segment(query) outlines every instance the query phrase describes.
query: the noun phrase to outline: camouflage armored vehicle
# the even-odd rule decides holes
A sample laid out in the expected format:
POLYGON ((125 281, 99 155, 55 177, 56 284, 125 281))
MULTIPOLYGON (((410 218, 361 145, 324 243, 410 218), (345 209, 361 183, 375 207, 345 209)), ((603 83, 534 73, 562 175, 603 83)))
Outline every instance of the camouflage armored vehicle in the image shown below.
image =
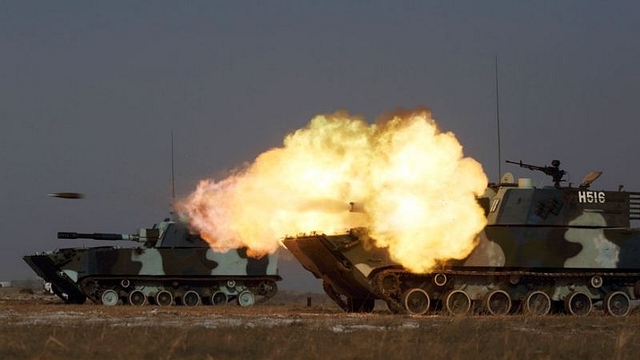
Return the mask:
POLYGON ((114 305, 121 303, 135 305, 155 304, 195 306, 201 304, 221 305, 234 300, 239 306, 250 306, 257 302, 265 301, 277 293, 277 281, 281 280, 277 268, 277 255, 270 255, 257 259, 247 256, 246 249, 233 250, 223 253, 213 251, 199 236, 190 234, 185 224, 166 219, 150 229, 142 229, 136 234, 85 234, 70 232, 59 232, 57 238, 66 239, 126 240, 140 242, 143 246, 133 247, 103 246, 84 248, 66 248, 24 256, 25 262, 43 279, 51 284, 52 291, 67 303, 83 303, 88 299, 95 303, 114 305))
POLYGON ((561 186, 565 172, 559 169, 560 161, 554 161, 552 166, 540 167, 521 163, 515 163, 528 169, 541 171, 553 177, 554 186, 538 188, 531 186, 531 179, 521 179, 515 184, 512 175, 506 174, 498 185, 490 185, 478 201, 485 210, 487 225, 478 236, 475 248, 466 259, 445 261, 435 272, 424 274, 411 273, 390 259, 387 249, 365 247, 366 230, 356 228, 342 235, 316 234, 285 238, 283 242, 304 267, 322 280, 325 292, 345 311, 372 311, 376 299, 382 299, 392 312, 418 314, 439 310, 452 314, 465 314, 476 310, 490 314, 504 314, 516 311, 541 315, 557 310, 576 315, 587 315, 597 305, 610 315, 623 316, 629 313, 633 300, 640 299, 640 228, 631 228, 631 221, 640 219, 640 192, 590 190, 590 185, 601 173, 590 173, 578 187, 561 186))

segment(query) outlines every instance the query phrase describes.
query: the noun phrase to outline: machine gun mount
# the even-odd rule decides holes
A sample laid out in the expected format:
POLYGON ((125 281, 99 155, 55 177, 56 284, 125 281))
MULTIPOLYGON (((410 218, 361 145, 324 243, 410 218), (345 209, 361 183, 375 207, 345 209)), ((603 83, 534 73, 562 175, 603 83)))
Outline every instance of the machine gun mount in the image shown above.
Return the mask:
POLYGON ((560 160, 552 160, 552 166, 538 166, 525 163, 521 161, 517 162, 506 160, 506 163, 514 164, 518 165, 523 168, 526 168, 530 170, 540 171, 552 177, 554 184, 555 188, 560 188, 560 182, 565 181, 563 178, 567 172, 559 168, 560 164, 560 160))

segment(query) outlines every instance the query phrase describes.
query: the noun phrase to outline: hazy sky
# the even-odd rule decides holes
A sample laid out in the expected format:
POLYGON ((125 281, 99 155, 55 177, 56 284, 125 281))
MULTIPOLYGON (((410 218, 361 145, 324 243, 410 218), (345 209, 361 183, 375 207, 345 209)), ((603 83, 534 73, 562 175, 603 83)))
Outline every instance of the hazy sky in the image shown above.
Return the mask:
MULTIPOLYGON (((95 245, 89 241, 57 240, 56 231, 109 232, 133 232, 167 217, 171 198, 171 131, 174 135, 176 195, 187 196, 201 178, 221 178, 230 170, 281 144, 285 135, 307 124, 314 115, 344 109, 373 121, 379 114, 398 108, 429 107, 443 130, 455 132, 467 155, 480 161, 491 180, 498 180, 495 79, 495 56, 498 55, 502 158, 546 165, 557 157, 576 185, 589 170, 605 171, 593 188, 614 188, 623 183, 628 190, 640 190, 638 103, 640 99, 640 3, 636 1, 404 1, 191 1, 187 3, 172 1, 3 1, 0 5, 0 154, 4 236, 0 242, 0 280, 21 279, 35 276, 21 258, 25 254, 62 247, 95 245), (76 191, 87 194, 84 200, 64 200, 47 197, 47 192, 76 191)), ((281 266, 282 288, 321 289, 320 283, 293 261, 284 261, 281 266)), ((533 178, 534 184, 551 183, 544 176, 502 164, 502 170, 533 178)))

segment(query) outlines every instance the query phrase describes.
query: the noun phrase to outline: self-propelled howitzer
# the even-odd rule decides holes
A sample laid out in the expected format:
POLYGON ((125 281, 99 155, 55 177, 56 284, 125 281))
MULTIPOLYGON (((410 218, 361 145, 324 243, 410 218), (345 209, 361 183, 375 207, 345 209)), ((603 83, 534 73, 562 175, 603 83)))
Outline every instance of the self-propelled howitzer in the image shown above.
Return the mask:
POLYGON ((119 303, 138 305, 153 303, 159 305, 179 304, 189 306, 204 304, 224 304, 234 299, 240 306, 249 306, 269 299, 277 293, 277 281, 281 280, 277 268, 277 254, 265 256, 258 259, 248 256, 246 249, 231 250, 223 253, 212 250, 207 243, 198 236, 190 233, 185 224, 166 219, 152 228, 145 228, 133 234, 58 232, 58 239, 85 239, 140 242, 142 246, 134 247, 102 246, 83 248, 66 248, 24 256, 25 262, 42 278, 51 285, 53 292, 67 303, 84 303, 87 298, 96 303, 115 305, 119 303))
POLYGON ((437 309, 450 314, 465 314, 475 310, 490 314, 504 314, 516 311, 540 315, 559 310, 574 315, 588 315, 597 304, 608 314, 620 317, 629 313, 632 301, 640 299, 640 229, 631 227, 631 220, 640 220, 640 192, 590 190, 589 185, 601 174, 597 172, 588 175, 579 187, 565 186, 533 187, 530 179, 521 179, 516 183, 510 174, 503 176, 500 184, 491 184, 477 201, 485 210, 487 225, 477 237, 475 249, 464 259, 443 261, 437 269, 425 274, 412 273, 391 259, 386 249, 374 247, 362 229, 353 229, 347 233, 336 235, 314 234, 285 238, 283 243, 307 270, 323 281, 325 292, 346 311, 372 311, 375 299, 383 300, 392 312, 422 315, 437 309))

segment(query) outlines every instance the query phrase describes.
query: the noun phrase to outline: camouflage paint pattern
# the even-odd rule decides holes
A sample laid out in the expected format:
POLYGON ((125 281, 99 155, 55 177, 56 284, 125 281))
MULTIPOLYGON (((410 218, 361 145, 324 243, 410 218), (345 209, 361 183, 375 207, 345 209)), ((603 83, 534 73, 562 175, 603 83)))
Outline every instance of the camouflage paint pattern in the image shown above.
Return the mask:
POLYGON ((306 269, 322 280, 325 291, 346 311, 371 311, 374 299, 383 299, 393 312, 420 314, 439 309, 455 314, 476 310, 496 314, 520 310, 543 315, 557 309, 576 315, 588 315, 594 303, 602 301, 604 310, 611 315, 627 315, 629 308, 629 301, 640 297, 640 229, 631 227, 631 220, 640 220, 640 193, 616 191, 592 191, 587 188, 555 187, 535 188, 508 183, 490 187, 478 201, 485 210, 488 222, 486 228, 477 236, 477 245, 466 259, 444 261, 440 268, 429 274, 412 274, 391 260, 385 250, 373 248, 361 230, 356 229, 342 235, 315 234, 284 239, 283 243, 306 269))
POLYGON ((149 302, 158 302, 168 305, 178 303, 193 305, 200 303, 224 303, 237 298, 241 306, 249 306, 257 300, 264 301, 276 294, 277 288, 276 281, 280 280, 277 267, 277 254, 262 257, 258 259, 247 256, 246 249, 233 250, 223 253, 213 251, 203 239, 189 233, 184 225, 170 221, 164 221, 152 229, 143 229, 136 235, 59 233, 60 238, 133 239, 145 245, 131 248, 104 246, 89 248, 66 248, 25 256, 24 259, 37 274, 52 285, 54 292, 64 300, 71 303, 82 303, 88 298, 92 301, 111 305, 114 301, 139 305, 149 302), (155 299, 156 295, 164 290, 165 297, 161 302, 155 299), (102 298, 106 290, 109 296, 102 298), (188 291, 189 297, 182 299, 188 291))

